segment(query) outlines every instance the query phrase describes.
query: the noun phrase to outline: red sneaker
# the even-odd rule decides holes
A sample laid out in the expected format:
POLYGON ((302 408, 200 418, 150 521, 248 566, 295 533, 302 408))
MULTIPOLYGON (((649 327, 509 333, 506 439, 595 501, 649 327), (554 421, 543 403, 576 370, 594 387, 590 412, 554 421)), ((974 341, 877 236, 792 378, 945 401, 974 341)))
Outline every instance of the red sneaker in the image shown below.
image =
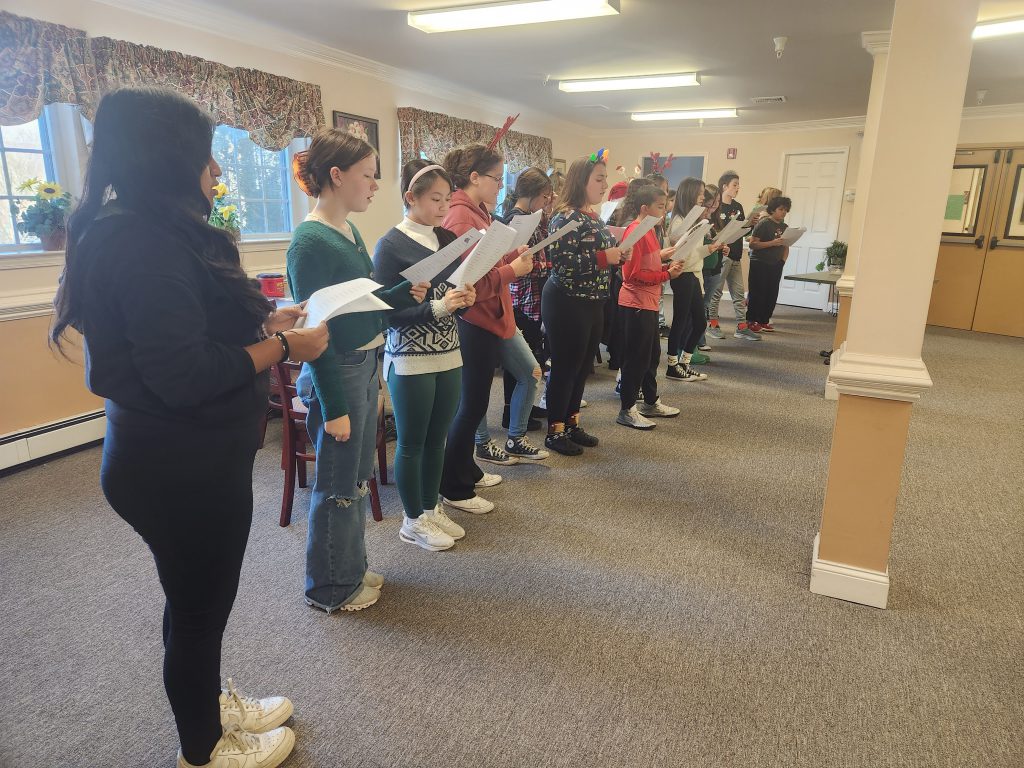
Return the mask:
POLYGON ((771 323, 767 323, 760 326, 760 331, 765 332, 773 332, 776 330, 771 323))
POLYGON ((762 326, 756 322, 750 322, 747 326, 750 330, 756 333, 760 332, 762 330, 762 326))

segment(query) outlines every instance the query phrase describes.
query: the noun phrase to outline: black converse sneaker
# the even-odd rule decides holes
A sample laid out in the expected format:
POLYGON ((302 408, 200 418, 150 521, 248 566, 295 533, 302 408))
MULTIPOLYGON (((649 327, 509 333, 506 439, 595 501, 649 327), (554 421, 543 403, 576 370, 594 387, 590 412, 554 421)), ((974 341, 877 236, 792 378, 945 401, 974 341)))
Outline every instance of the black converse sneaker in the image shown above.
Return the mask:
POLYGON ((475 456, 478 461, 482 461, 500 465, 512 465, 516 464, 518 460, 514 457, 509 456, 494 440, 490 440, 484 444, 477 444, 475 447, 475 456))
POLYGON ((520 460, 531 461, 540 461, 549 457, 550 453, 546 450, 535 448, 525 436, 516 438, 508 438, 505 444, 505 451, 510 457, 514 457, 520 460))
POLYGON ((585 447, 596 447, 599 443, 599 438, 588 433, 580 426, 574 426, 566 425, 566 434, 572 442, 585 447))
POLYGON ((582 448, 570 439, 565 432, 553 432, 547 434, 544 441, 545 447, 563 455, 570 456, 577 456, 583 453, 582 448))
POLYGON ((676 364, 677 365, 669 365, 666 370, 665 376, 669 379, 682 380, 686 380, 687 377, 683 369, 680 365, 676 364))

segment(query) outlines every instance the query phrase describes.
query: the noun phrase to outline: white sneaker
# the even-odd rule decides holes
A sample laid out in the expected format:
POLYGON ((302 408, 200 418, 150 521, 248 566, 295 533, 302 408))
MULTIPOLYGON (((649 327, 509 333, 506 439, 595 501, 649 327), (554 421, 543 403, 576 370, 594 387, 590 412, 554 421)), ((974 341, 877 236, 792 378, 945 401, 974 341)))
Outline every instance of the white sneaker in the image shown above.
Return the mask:
POLYGON ((659 398, 652 406, 643 401, 636 403, 636 408, 639 414, 646 417, 656 417, 669 418, 678 416, 680 413, 680 408, 664 405, 659 398))
POLYGON ((475 495, 474 497, 463 500, 450 500, 442 496, 442 502, 450 507, 475 514, 484 514, 488 513, 494 509, 494 504, 486 500, 479 496, 475 495))
POLYGON ((452 548, 455 543, 455 539, 441 529, 424 514, 416 518, 405 517, 399 532, 401 540, 418 546, 429 551, 442 551, 452 548))
POLYGON ((283 724, 293 714, 293 706, 288 698, 279 696, 260 699, 241 696, 234 687, 232 678, 228 678, 228 687, 220 693, 220 716, 222 726, 226 727, 235 722, 245 731, 252 733, 265 733, 283 724))
POLYGON ((224 729, 224 733, 214 748, 207 763, 196 765, 189 763, 179 750, 177 762, 178 768, 277 768, 288 756, 294 748, 294 734, 290 728, 282 727, 260 734, 244 732, 237 724, 233 723, 224 729))
POLYGON ((584 408, 588 407, 588 403, 585 399, 581 399, 580 408, 584 408))
POLYGON ((465 537, 465 530, 459 525, 449 518, 443 509, 442 505, 438 504, 431 510, 424 511, 422 517, 427 519, 431 522, 438 528, 454 540, 459 540, 465 537))
POLYGON ((502 477, 501 475, 484 472, 482 478, 475 483, 475 488, 482 488, 496 486, 502 482, 502 477))
POLYGON ((641 430, 650 430, 656 427, 655 423, 647 419, 639 413, 635 405, 627 410, 620 410, 615 423, 641 430))

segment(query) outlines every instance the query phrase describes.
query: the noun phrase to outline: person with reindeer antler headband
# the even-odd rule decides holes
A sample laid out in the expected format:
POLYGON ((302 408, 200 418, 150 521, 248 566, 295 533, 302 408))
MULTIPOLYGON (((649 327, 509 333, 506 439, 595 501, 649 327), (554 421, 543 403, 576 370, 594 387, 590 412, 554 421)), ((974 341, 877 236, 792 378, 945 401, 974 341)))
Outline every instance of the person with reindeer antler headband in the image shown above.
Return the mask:
MULTIPOLYGON (((475 446, 474 436, 486 415, 493 373, 499 362, 523 384, 524 390, 520 400, 531 408, 539 376, 532 354, 516 328, 508 286, 514 280, 529 273, 533 267, 532 257, 524 255, 528 248, 524 247, 507 254, 475 284, 476 302, 457 319, 463 361, 461 395, 458 409, 448 433, 440 490, 444 503, 453 508, 478 514, 492 511, 494 504, 476 494, 476 488, 500 483, 500 476, 484 473, 473 459, 500 464, 510 464, 518 461, 493 442, 475 446)), ((487 207, 494 207, 502 184, 503 158, 497 151, 482 144, 474 144, 449 151, 442 163, 455 188, 443 226, 459 237, 471 229, 487 229, 492 223, 487 207)), ((531 460, 546 458, 547 453, 532 449, 531 460)), ((532 448, 523 436, 524 448, 532 448)))
POLYGON ((600 341, 604 322, 604 307, 609 295, 609 267, 618 263, 629 254, 616 246, 614 237, 594 209, 602 200, 607 190, 607 150, 602 148, 589 156, 575 160, 570 166, 561 198, 550 224, 552 233, 571 221, 580 225, 548 247, 552 272, 542 292, 542 309, 551 355, 551 366, 546 393, 548 416, 548 433, 545 439, 545 446, 567 456, 581 455, 583 447, 597 447, 598 439, 584 430, 580 423, 580 411, 585 382, 600 341))
MULTIPOLYGON (((304 366, 296 383, 299 396, 309 409, 305 425, 316 447, 317 472, 311 495, 308 528, 305 585, 305 600, 309 605, 331 613, 336 610, 358 611, 378 601, 383 578, 367 569, 364 529, 375 448, 379 383, 377 352, 383 344, 388 314, 380 309, 338 315, 328 321, 331 337, 329 349, 316 363, 304 366)), ((378 187, 374 178, 377 160, 374 148, 363 140, 334 128, 318 131, 307 151, 298 154, 292 170, 303 191, 317 200, 315 208, 295 230, 287 255, 287 270, 294 298, 302 302, 320 289, 359 278, 372 278, 372 263, 359 231, 348 219, 350 214, 367 210, 378 187)), ((422 303, 431 284, 402 282, 373 293, 397 311, 422 303)))

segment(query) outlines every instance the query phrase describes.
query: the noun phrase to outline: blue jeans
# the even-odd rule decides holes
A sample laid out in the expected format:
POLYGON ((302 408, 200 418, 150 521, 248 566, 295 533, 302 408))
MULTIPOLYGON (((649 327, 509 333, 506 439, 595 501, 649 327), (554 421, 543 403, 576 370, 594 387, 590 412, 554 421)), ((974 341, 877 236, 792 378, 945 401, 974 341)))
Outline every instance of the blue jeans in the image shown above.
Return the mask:
POLYGON ((379 388, 377 349, 334 354, 332 362, 340 371, 348 406, 352 432, 348 441, 341 442, 325 432, 322 405, 312 388, 308 365, 304 367, 297 384, 299 394, 309 410, 305 424, 316 448, 316 475, 311 497, 307 538, 305 592, 307 600, 317 607, 330 612, 341 607, 360 590, 367 565, 364 536, 369 477, 373 474, 379 388))
MULTIPOLYGON (((703 285, 704 295, 703 300, 706 318, 710 319, 709 308, 714 294, 719 291, 722 283, 722 273, 714 274, 705 271, 702 273, 704 286, 703 285)), ((706 333, 701 336, 699 346, 706 346, 706 333)))
MULTIPOLYGON (((526 435, 528 422, 533 406, 539 380, 533 376, 538 367, 537 360, 525 339, 521 331, 517 329, 514 335, 508 339, 501 339, 498 343, 498 353, 499 361, 504 370, 514 377, 517 382, 510 401, 509 437, 516 438, 526 435)), ((476 444, 484 444, 491 440, 485 414, 476 431, 475 440, 476 444)))

